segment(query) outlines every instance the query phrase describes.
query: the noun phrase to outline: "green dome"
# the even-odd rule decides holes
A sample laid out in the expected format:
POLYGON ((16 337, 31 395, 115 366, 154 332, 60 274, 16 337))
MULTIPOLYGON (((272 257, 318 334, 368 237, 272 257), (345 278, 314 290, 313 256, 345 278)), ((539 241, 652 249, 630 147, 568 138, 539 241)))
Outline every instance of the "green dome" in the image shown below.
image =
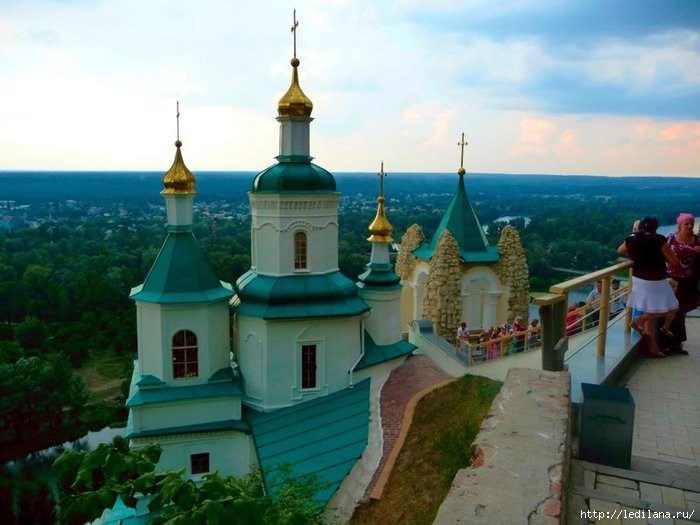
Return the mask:
POLYGON ((332 174, 326 170, 312 163, 308 162, 281 162, 262 171, 254 178, 252 192, 336 192, 335 180, 332 174))

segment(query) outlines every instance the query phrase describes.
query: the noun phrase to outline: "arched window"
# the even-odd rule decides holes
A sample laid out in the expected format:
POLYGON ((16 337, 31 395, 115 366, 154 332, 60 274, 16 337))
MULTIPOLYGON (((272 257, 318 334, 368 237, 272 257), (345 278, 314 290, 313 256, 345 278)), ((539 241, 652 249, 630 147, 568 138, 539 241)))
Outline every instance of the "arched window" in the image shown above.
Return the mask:
POLYGON ((299 231, 294 234, 294 269, 307 269, 307 238, 306 233, 299 231))
POLYGON ((172 342, 173 378, 190 378, 198 376, 198 348, 197 337, 192 331, 186 330, 180 330, 173 335, 172 342))

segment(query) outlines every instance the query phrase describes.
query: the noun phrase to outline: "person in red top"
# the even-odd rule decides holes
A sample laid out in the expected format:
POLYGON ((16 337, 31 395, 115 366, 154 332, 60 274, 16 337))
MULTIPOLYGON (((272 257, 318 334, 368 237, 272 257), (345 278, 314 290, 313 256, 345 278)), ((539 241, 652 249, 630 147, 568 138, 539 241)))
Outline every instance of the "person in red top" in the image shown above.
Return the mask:
POLYGON ((513 326, 512 326, 515 339, 515 352, 522 352, 524 349, 524 345, 526 336, 527 326, 522 322, 522 318, 518 315, 514 320, 513 326))
POLYGON ((698 266, 700 266, 700 236, 694 233, 695 220, 691 213, 680 213, 677 218, 677 232, 668 234, 667 243, 679 260, 679 265, 667 264, 667 275, 676 282, 676 297, 679 302, 679 309, 671 327, 673 334, 673 344, 670 349, 673 353, 686 353, 682 348, 682 343, 687 340, 685 321, 686 314, 698 307, 698 266))
POLYGON ((664 236, 657 234, 658 221, 651 217, 645 217, 640 221, 638 231, 627 237, 618 249, 618 253, 629 256, 633 261, 632 276, 633 286, 626 306, 643 312, 636 320, 631 321, 630 326, 644 336, 649 336, 650 349, 648 354, 652 357, 665 357, 656 340, 654 329, 654 318, 664 317, 663 326, 658 329, 668 337, 674 337, 669 327, 678 308, 678 302, 666 277, 666 261, 671 265, 679 264, 678 258, 671 250, 664 236))
POLYGON ((577 333, 581 332, 582 327, 581 324, 582 314, 577 311, 577 305, 572 305, 568 307, 568 312, 566 318, 566 336, 571 336, 577 333))

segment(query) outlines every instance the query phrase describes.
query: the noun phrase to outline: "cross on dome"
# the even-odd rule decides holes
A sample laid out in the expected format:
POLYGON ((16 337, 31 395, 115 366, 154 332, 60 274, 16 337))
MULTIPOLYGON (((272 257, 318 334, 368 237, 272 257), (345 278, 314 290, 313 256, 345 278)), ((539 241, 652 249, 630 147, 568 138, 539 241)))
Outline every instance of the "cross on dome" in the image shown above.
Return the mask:
POLYGON ((466 133, 462 132, 461 139, 462 140, 456 144, 461 147, 461 152, 460 167, 458 171, 458 175, 462 176, 465 174, 464 163, 464 149, 468 144, 465 139, 465 134, 466 133))
POLYGON ((293 36, 293 56, 291 63, 293 69, 291 85, 285 94, 278 103, 278 117, 310 117, 313 109, 313 104, 309 98, 304 94, 299 85, 298 72, 298 67, 300 62, 296 55, 296 39, 299 22, 296 17, 296 11, 294 8, 293 15, 293 23, 291 27, 291 31, 293 36))
POLYGON ((384 179, 388 174, 384 172, 383 164, 383 160, 381 161, 381 165, 380 172, 377 174, 380 178, 380 185, 379 198, 383 200, 384 197, 383 192, 383 183, 384 179))
POLYGON ((291 31, 293 35, 293 56, 296 60, 296 31, 298 27, 299 23, 297 19, 296 18, 296 9, 294 9, 293 12, 293 24, 291 27, 291 31))

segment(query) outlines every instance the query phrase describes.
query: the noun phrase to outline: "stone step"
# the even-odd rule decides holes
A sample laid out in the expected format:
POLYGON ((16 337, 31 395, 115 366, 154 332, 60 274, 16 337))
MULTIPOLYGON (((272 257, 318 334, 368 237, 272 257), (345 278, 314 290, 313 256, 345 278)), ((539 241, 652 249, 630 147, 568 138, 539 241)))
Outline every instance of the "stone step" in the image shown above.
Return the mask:
POLYGON ((606 523, 700 523, 700 478, 688 479, 678 479, 669 476, 616 468, 572 459, 570 467, 569 486, 567 492, 567 523, 573 524, 606 523), (607 512, 607 520, 596 520, 584 511, 607 512), (657 517, 673 516, 671 521, 656 521, 657 517), (630 516, 634 516, 635 521, 630 521, 630 516))

